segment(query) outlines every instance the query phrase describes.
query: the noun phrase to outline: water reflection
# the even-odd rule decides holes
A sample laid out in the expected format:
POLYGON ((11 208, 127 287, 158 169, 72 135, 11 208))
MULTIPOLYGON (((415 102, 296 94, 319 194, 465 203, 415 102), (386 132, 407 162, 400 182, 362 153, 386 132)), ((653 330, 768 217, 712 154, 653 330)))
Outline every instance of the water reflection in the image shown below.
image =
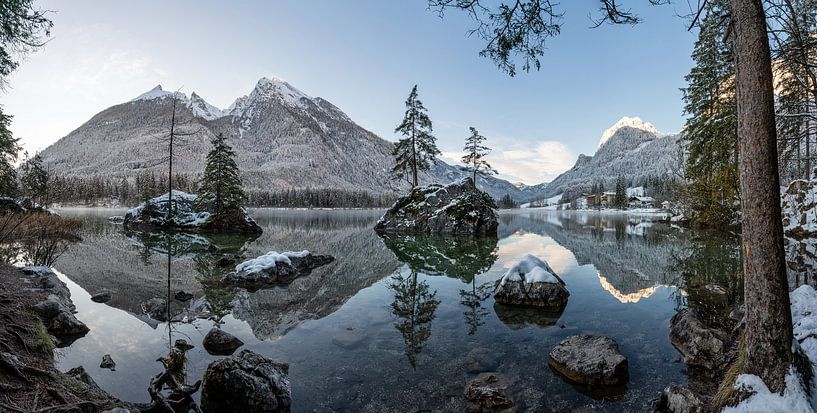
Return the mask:
POLYGON ((416 271, 410 270, 406 276, 401 270, 391 277, 389 288, 394 294, 394 300, 391 305, 392 311, 399 319, 394 326, 402 335, 405 345, 405 354, 411 366, 416 369, 417 357, 422 352, 423 344, 432 336, 431 323, 435 317, 435 312, 440 302, 436 298, 437 290, 431 291, 427 282, 423 281, 418 282, 418 276, 416 271))
POLYGON ((266 232, 255 240, 197 239, 200 236, 124 234, 122 228, 105 223, 105 215, 85 215, 82 239, 57 262, 57 269, 66 275, 81 318, 92 331, 60 354, 60 369, 84 365, 105 389, 130 401, 145 402, 148 396, 141 385, 162 370, 155 358, 166 356, 176 339, 184 338, 196 347, 187 352, 187 381, 197 381, 214 357, 201 349, 201 338, 215 324, 243 340, 246 348, 289 363, 295 411, 391 411, 422 410, 465 411, 472 407, 462 396, 464 384, 475 376, 467 371, 468 354, 477 348, 487 349, 496 359, 492 368, 516 381, 524 391, 519 402, 523 411, 568 411, 593 407, 600 411, 645 411, 653 397, 669 383, 686 381, 684 369, 668 339, 668 321, 680 306, 705 306, 721 310, 740 298, 739 253, 735 239, 679 229, 642 217, 533 210, 502 212, 499 240, 450 239, 429 237, 379 237, 371 230, 379 211, 315 211, 255 210, 251 212, 266 232), (631 361, 631 381, 625 393, 601 396, 573 387, 545 367, 546 352, 566 336, 585 332, 613 337, 631 361), (494 282, 528 252, 547 261, 565 281, 572 298, 559 314, 533 309, 520 310, 496 305, 491 294, 494 282), (224 254, 254 257, 271 250, 305 250, 336 256, 336 261, 288 284, 256 292, 222 288, 218 280, 233 266, 224 254), (176 305, 167 322, 155 322, 154 329, 135 319, 144 300, 163 296, 176 305), (116 293, 108 305, 91 303, 86 292, 109 288, 116 293), (100 354, 111 353, 121 367, 115 373, 98 369, 100 354), (196 297, 183 305, 170 294, 183 289, 196 297), (727 294, 704 295, 722 290, 727 294))
POLYGON ((383 243, 394 253, 398 260, 410 267, 412 271, 420 272, 427 275, 442 275, 457 278, 466 282, 472 281, 476 275, 483 273, 492 267, 497 258, 496 251, 498 239, 490 237, 481 237, 477 238, 412 235, 401 236, 393 235, 383 235, 383 243))

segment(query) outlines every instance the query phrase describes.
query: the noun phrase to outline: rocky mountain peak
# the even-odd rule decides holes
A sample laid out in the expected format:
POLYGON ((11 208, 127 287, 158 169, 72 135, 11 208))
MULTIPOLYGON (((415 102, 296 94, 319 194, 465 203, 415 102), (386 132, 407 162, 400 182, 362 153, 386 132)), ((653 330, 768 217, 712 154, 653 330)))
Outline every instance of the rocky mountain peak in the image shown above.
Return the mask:
POLYGON ((617 132, 624 127, 628 127, 638 129, 655 134, 659 133, 658 129, 651 123, 642 121, 642 119, 638 117, 630 117, 624 116, 612 126, 604 131, 602 135, 598 146, 601 147, 617 132))

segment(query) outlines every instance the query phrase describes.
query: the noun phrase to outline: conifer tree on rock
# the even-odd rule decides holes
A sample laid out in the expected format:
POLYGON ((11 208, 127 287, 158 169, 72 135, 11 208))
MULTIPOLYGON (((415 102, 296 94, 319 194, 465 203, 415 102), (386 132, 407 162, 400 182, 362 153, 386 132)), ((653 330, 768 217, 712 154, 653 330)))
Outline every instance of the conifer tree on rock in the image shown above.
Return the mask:
MULTIPOLYGON (((213 147, 207 156, 205 169, 199 187, 199 195, 197 200, 198 208, 212 213, 213 215, 207 225, 212 229, 222 229, 229 232, 240 232, 241 221, 247 221, 242 218, 245 214, 243 210, 243 203, 246 199, 235 158, 236 154, 232 147, 227 143, 222 133, 212 140, 213 147)), ((252 227, 257 227, 253 221, 252 227)))
POLYGON ((404 136, 395 145, 393 152, 395 159, 395 165, 392 171, 392 179, 397 180, 407 179, 413 188, 418 185, 418 171, 429 170, 429 162, 441 153, 436 145, 436 139, 432 134, 432 123, 426 112, 427 110, 418 98, 417 84, 412 89, 405 103, 406 109, 403 121, 395 130, 404 136))
POLYGON ((199 187, 199 201, 210 211, 217 215, 236 211, 241 208, 246 198, 243 190, 238 168, 235 158, 236 154, 232 147, 226 141, 224 135, 220 134, 212 140, 213 147, 206 157, 206 166, 199 187))
POLYGON ((471 172, 475 189, 477 186, 477 175, 491 175, 497 173, 484 158, 492 150, 482 144, 486 139, 482 134, 481 136, 476 128, 470 127, 471 135, 466 140, 464 149, 466 154, 461 159, 465 166, 462 168, 471 172))

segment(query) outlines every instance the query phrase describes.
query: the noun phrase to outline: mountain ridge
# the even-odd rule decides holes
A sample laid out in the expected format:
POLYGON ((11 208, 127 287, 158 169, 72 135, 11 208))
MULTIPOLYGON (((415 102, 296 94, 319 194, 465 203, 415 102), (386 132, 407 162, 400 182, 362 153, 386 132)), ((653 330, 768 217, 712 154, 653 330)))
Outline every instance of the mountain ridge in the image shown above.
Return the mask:
MULTIPOLYGON (((394 144, 357 124, 327 99, 309 96, 280 78, 260 78, 251 92, 239 97, 226 109, 215 107, 193 91, 189 97, 183 93, 166 91, 159 85, 129 101, 115 105, 103 110, 42 152, 45 163, 57 174, 86 177, 97 176, 132 179, 140 172, 151 171, 162 174, 165 148, 161 139, 167 130, 173 99, 177 98, 177 128, 187 134, 174 149, 174 171, 199 177, 212 137, 223 133, 234 147, 245 184, 249 191, 284 191, 292 189, 331 189, 369 192, 373 194, 396 193, 406 189, 407 183, 390 181, 389 172, 394 164, 391 153, 394 144)), ((515 187, 511 183, 494 177, 480 177, 479 187, 498 199, 507 194, 519 203, 539 195, 515 187)), ((429 171, 421 174, 421 183, 448 182, 460 179, 465 172, 436 158, 429 171)))

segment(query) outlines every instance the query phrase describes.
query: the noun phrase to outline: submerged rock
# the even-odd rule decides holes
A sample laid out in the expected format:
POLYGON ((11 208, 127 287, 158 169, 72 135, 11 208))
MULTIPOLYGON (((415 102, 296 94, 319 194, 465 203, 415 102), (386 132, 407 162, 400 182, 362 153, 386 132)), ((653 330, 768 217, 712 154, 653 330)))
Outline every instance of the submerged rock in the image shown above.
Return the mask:
POLYGON ((307 275, 314 269, 334 261, 334 257, 326 255, 313 255, 308 251, 279 253, 272 251, 264 255, 241 263, 236 266, 236 271, 226 274, 221 280, 223 284, 253 289, 269 285, 288 283, 300 276, 307 275))
POLYGON ((116 364, 112 358, 110 354, 107 354, 103 356, 102 361, 100 365, 100 368, 110 369, 111 371, 115 371, 116 364))
POLYGON ((466 372, 474 374, 475 373, 492 372, 499 366, 499 359, 496 354, 492 350, 482 347, 478 347, 471 350, 465 357, 465 364, 466 372))
POLYGON ((161 298, 152 298, 142 303, 141 305, 143 312, 151 318, 158 321, 167 321, 168 317, 167 310, 168 312, 168 304, 166 300, 161 298))
POLYGON ((201 402, 202 409, 207 412, 289 412, 292 404, 290 383, 288 377, 288 364, 276 362, 268 358, 248 350, 243 350, 239 354, 215 361, 209 365, 204 375, 201 402))
POLYGON ((515 305, 539 307, 561 312, 567 303, 569 295, 564 282, 545 262, 531 255, 525 255, 515 266, 508 270, 502 278, 495 283, 494 297, 497 303, 509 305, 515 305))
POLYGON ((197 202, 198 196, 173 189, 171 198, 166 194, 150 199, 136 207, 128 210, 123 219, 123 224, 126 229, 139 230, 168 229, 195 232, 229 233, 236 234, 261 234, 262 230, 243 208, 230 213, 224 212, 217 215, 205 209, 197 202), (169 198, 172 202, 172 213, 168 213, 171 209, 169 198))
POLYGON ((482 373, 472 380, 468 382, 464 392, 465 397, 473 403, 483 408, 490 409, 506 409, 515 405, 515 401, 513 395, 513 389, 514 383, 508 378, 502 374, 490 372, 492 373, 482 373))
POLYGON ((206 334, 203 340, 203 347, 210 353, 216 355, 230 355, 238 348, 245 344, 240 339, 216 327, 214 327, 206 334))
POLYGON ((626 384, 629 378, 628 359, 619 352, 618 344, 608 337, 583 334, 568 337, 557 345, 549 354, 549 365, 555 370, 570 380, 577 383, 591 385, 613 386, 626 384))
POLYGON ((179 291, 174 295, 174 299, 181 302, 186 302, 196 297, 192 294, 184 291, 179 291))
POLYGON ((684 363, 691 366, 702 367, 708 369, 716 369, 725 364, 729 360, 730 340, 727 334, 717 329, 706 327, 698 317, 694 310, 688 308, 680 311, 673 316, 670 322, 670 342, 682 355, 684 363))
POLYGON ((105 303, 111 300, 112 298, 112 293, 107 291, 103 291, 103 292, 98 293, 91 296, 91 300, 94 302, 99 303, 105 303))
POLYGON ((216 262, 216 266, 221 267, 228 267, 235 264, 237 262, 238 258, 239 257, 234 254, 222 254, 216 262))
POLYGON ((653 411, 657 413, 703 413, 706 403, 699 396, 688 388, 677 384, 669 384, 662 392, 658 399, 653 402, 653 411))
POLYGON ((393 234, 431 234, 496 236, 498 225, 495 203, 489 195, 476 189, 472 178, 465 178, 460 181, 443 186, 438 184, 416 187, 408 195, 398 199, 376 224, 375 229, 378 233, 393 234))

